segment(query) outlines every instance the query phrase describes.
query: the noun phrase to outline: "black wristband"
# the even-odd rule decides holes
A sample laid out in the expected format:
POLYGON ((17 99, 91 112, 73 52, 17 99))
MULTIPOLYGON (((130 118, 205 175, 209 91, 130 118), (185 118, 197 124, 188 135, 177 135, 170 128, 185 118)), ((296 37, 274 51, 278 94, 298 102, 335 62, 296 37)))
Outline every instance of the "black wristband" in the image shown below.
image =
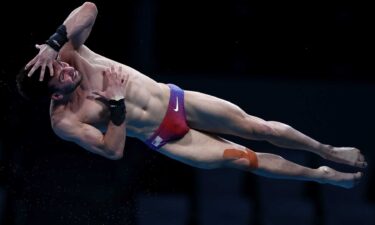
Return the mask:
POLYGON ((65 25, 60 25, 57 29, 55 33, 49 37, 49 38, 46 42, 49 46, 58 52, 62 47, 68 40, 67 36, 66 27, 65 25))
POLYGON ((118 100, 109 100, 108 102, 111 115, 110 116, 110 120, 117 126, 121 125, 124 121, 126 116, 126 107, 125 102, 123 97, 122 99, 118 100))

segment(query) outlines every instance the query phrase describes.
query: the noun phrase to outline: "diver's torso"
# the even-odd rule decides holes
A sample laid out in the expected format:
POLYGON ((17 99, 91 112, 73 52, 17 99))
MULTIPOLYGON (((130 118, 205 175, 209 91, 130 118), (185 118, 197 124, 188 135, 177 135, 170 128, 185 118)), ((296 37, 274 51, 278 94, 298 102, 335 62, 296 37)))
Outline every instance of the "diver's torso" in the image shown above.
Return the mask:
POLYGON ((135 137, 143 140, 150 136, 158 127, 163 119, 166 112, 169 101, 169 88, 166 84, 159 83, 130 67, 95 53, 83 45, 80 51, 72 51, 67 54, 61 54, 61 60, 67 62, 78 70, 84 76, 81 84, 85 87, 78 98, 75 98, 69 103, 69 107, 65 106, 59 109, 57 113, 51 112, 51 116, 63 117, 67 114, 71 114, 81 122, 91 125, 105 133, 109 121, 110 113, 107 106, 102 102, 92 97, 92 92, 98 90, 104 91, 107 85, 106 79, 103 76, 103 71, 107 68, 114 66, 116 70, 120 65, 124 73, 129 75, 128 81, 125 88, 125 102, 127 111, 126 116, 126 125, 127 135, 135 137))

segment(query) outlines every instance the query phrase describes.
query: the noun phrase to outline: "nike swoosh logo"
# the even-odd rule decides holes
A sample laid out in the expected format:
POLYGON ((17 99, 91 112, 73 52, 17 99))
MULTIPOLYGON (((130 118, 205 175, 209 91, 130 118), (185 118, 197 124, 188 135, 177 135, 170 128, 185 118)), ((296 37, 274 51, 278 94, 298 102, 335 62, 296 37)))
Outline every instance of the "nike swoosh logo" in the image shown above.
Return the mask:
POLYGON ((172 110, 174 110, 176 112, 180 111, 179 110, 179 106, 178 97, 176 97, 176 108, 172 110))

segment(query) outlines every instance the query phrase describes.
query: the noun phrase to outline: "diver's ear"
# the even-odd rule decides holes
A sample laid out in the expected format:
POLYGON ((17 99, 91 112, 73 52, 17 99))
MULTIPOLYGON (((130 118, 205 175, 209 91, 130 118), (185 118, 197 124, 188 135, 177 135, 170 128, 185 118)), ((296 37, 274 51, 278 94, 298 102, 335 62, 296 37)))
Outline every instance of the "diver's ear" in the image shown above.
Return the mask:
POLYGON ((63 97, 63 95, 59 93, 53 93, 51 97, 53 100, 61 100, 63 97))

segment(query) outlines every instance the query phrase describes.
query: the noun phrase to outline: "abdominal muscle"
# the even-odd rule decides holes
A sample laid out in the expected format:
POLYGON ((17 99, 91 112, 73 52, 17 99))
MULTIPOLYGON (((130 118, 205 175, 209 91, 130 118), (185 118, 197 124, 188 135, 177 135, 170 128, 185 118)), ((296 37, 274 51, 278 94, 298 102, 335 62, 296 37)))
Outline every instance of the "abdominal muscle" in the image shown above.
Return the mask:
POLYGON ((126 119, 126 123, 127 135, 130 136, 135 137, 141 140, 145 140, 153 134, 159 126, 164 118, 168 107, 170 91, 168 86, 162 83, 158 83, 142 74, 137 74, 136 77, 129 78, 129 80, 126 91, 125 102, 127 110, 126 119))

